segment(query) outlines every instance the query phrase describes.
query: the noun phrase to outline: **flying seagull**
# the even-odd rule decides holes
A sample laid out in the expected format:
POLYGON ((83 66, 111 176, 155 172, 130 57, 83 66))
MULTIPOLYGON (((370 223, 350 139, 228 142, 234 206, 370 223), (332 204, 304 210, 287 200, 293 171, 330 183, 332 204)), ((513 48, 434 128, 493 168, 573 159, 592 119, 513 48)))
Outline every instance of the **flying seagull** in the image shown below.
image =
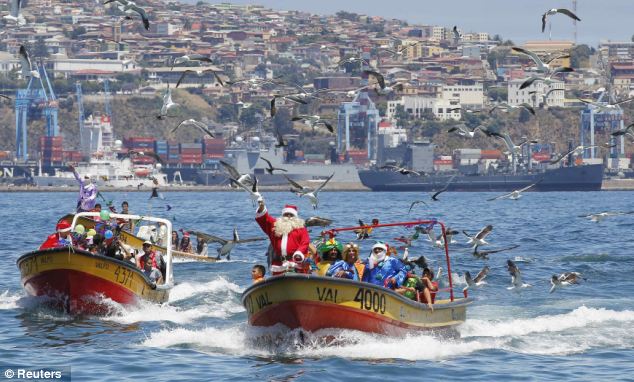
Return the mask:
POLYGON ((268 167, 266 168, 265 169, 266 172, 272 175, 273 175, 274 171, 278 171, 287 172, 287 170, 282 168, 273 167, 272 163, 267 159, 263 157, 258 158, 264 161, 268 164, 268 167))
POLYGON ((128 152, 122 157, 125 158, 131 158, 139 156, 145 156, 153 158, 157 163, 159 163, 164 164, 162 160, 159 155, 151 151, 143 152, 145 151, 128 150, 128 152))
POLYGON ((576 272, 565 272, 559 275, 553 275, 551 278, 551 284, 552 286, 549 293, 553 293, 558 287, 562 287, 580 283, 580 280, 585 280, 580 273, 576 272))
POLYGON ((513 286, 506 288, 510 290, 529 287, 532 285, 523 282, 520 270, 517 266, 510 258, 507 262, 507 268, 509 272, 512 277, 512 285, 513 286))
POLYGON ((262 199, 262 197, 258 190, 257 183, 257 178, 254 174, 253 179, 253 183, 251 187, 246 186, 242 183, 235 179, 231 178, 230 179, 231 184, 237 186, 241 188, 249 193, 252 199, 254 207, 257 201, 262 199))
POLYGON ((33 67, 28 53, 25 47, 22 44, 19 49, 19 56, 21 68, 21 73, 24 78, 32 77, 36 78, 40 78, 40 75, 37 69, 33 67))
POLYGON ((513 200, 517 200, 522 196, 521 193, 528 190, 538 184, 543 178, 540 180, 521 189, 515 190, 509 193, 492 198, 487 200, 488 201, 493 201, 495 200, 507 198, 513 200))
POLYGON ((514 249, 520 246, 518 245, 514 245, 510 247, 499 249, 494 250, 478 251, 478 249, 479 245, 476 245, 473 250, 472 255, 476 258, 486 260, 490 259, 488 257, 490 254, 497 253, 514 249))
POLYGON ((199 62, 203 62, 212 63, 212 60, 207 56, 199 54, 188 54, 190 55, 186 55, 176 58, 173 63, 171 70, 173 70, 174 66, 184 63, 188 63, 196 61, 199 62))
POLYGON ((171 89, 169 86, 169 82, 168 85, 166 92, 163 97, 163 104, 160 111, 159 115, 156 116, 157 119, 162 120, 168 117, 169 117, 167 113, 172 108, 180 105, 172 101, 171 93, 171 89))
POLYGON ((297 193, 304 191, 310 190, 310 188, 303 186, 293 180, 285 174, 283 174, 283 175, 291 185, 292 187, 290 192, 297 193))
POLYGON ((383 52, 389 53, 392 57, 393 58, 401 57, 406 50, 410 47, 416 45, 416 43, 409 43, 411 44, 404 45, 398 48, 394 49, 380 49, 379 54, 383 52))
POLYGON ((473 130, 469 130, 469 129, 466 125, 462 124, 460 125, 454 126, 450 128, 447 132, 450 133, 454 132, 461 136, 470 138, 474 138, 476 131, 480 130, 482 127, 482 125, 478 126, 476 126, 473 130))
POLYGON ((477 274, 475 278, 472 279, 470 272, 466 271, 465 274, 465 281, 468 285, 462 290, 464 291, 468 290, 470 288, 478 287, 487 283, 484 280, 488 274, 490 270, 488 266, 484 266, 481 271, 477 274))
POLYGON ((590 101, 589 101, 582 99, 577 99, 580 101, 588 105, 590 105, 594 106, 600 110, 602 111, 606 111, 615 110, 619 108, 619 105, 633 101, 634 101, 634 98, 630 98, 623 100, 613 103, 607 103, 607 104, 590 101))
POLYGON ((199 130, 213 138, 214 134, 210 131, 204 123, 197 121, 194 119, 188 119, 181 121, 178 125, 171 130, 170 133, 173 133, 182 126, 193 126, 199 129, 199 130))
POLYGON ((590 221, 597 222, 597 223, 608 217, 615 216, 634 214, 634 211, 627 212, 613 211, 607 211, 603 212, 584 215, 579 215, 579 217, 586 218, 590 220, 590 221))
MULTIPOLYGON (((223 166, 230 176, 230 178, 236 182, 246 186, 253 186, 253 181, 250 174, 242 174, 234 167, 230 164, 220 159, 219 163, 223 166)), ((232 187, 235 185, 231 182, 232 187)))
MULTIPOLYGON (((574 69, 569 67, 559 67, 554 69, 552 73, 545 77, 533 76, 530 77, 526 80, 520 85, 519 89, 522 90, 530 86, 537 81, 544 82, 545 85, 550 85, 554 83, 553 77, 559 73, 565 73, 574 72, 574 69)), ((557 90, 562 90, 561 88, 557 90)))
POLYGON ((545 61, 544 61, 535 53, 529 50, 517 47, 512 47, 511 49, 516 52, 526 55, 534 61, 537 66, 537 71, 544 73, 545 72, 547 73, 551 71, 550 63, 557 59, 570 57, 566 54, 558 55, 545 61))
POLYGON ((634 135, 634 123, 632 123, 623 128, 624 129, 620 129, 611 133, 612 136, 620 136, 625 135, 629 133, 630 135, 634 135))
POLYGON ((411 211, 415 205, 422 203, 423 204, 426 206, 427 206, 427 203, 425 201, 421 200, 416 200, 411 203, 408 212, 408 214, 412 212, 411 211))
POLYGON ((241 244, 250 242, 261 241, 268 239, 264 237, 259 237, 243 239, 239 239, 237 228, 234 228, 233 233, 233 239, 229 240, 225 239, 199 231, 186 231, 189 233, 194 235, 198 238, 203 238, 207 242, 214 242, 222 244, 217 250, 218 255, 216 259, 220 259, 220 257, 226 255, 227 260, 230 260, 230 252, 237 244, 241 244))
POLYGON ((178 88, 182 81, 186 76, 186 75, 190 73, 194 73, 199 77, 205 74, 210 72, 213 73, 216 80, 220 80, 219 79, 216 73, 213 69, 204 69, 198 70, 188 69, 184 71, 183 71, 177 82, 176 86, 174 87, 178 88))
POLYGON ((461 36, 458 30, 457 26, 454 26, 452 30, 453 35, 453 39, 454 45, 457 45, 461 38, 461 36))
POLYGON ((145 29, 149 31, 150 25, 149 20, 146 12, 142 7, 137 6, 135 2, 126 0, 107 0, 102 4, 106 4, 114 2, 118 3, 123 7, 123 11, 127 13, 131 11, 136 12, 141 18, 145 29))
POLYGON ((321 217, 317 216, 313 216, 308 218, 305 220, 305 226, 308 227, 316 227, 314 226, 326 227, 332 224, 333 220, 331 219, 321 217))
POLYGON ((349 63, 352 64, 361 63, 359 64, 364 64, 369 67, 369 63, 365 60, 359 57, 356 57, 352 56, 354 57, 350 57, 340 60, 337 64, 337 66, 340 67, 344 65, 349 63))
POLYGON ((285 141, 284 141, 283 137, 280 133, 278 129, 276 128, 275 132, 276 132, 277 143, 275 145, 276 148, 285 147, 287 146, 287 142, 285 141))
POLYGON ((574 20, 579 21, 581 21, 574 13, 567 9, 563 8, 554 8, 545 12, 542 16, 542 32, 544 32, 545 31, 546 23, 548 16, 554 15, 558 13, 563 14, 569 17, 574 20))
POLYGON ((519 145, 514 144, 509 134, 507 133, 503 133, 498 136, 498 138, 503 139, 509 151, 509 152, 514 153, 517 155, 519 155, 521 151, 523 145, 527 144, 528 143, 538 143, 538 141, 525 138, 519 144, 519 145))
POLYGON ((297 96, 293 95, 274 95, 270 102, 270 116, 273 117, 275 116, 277 111, 276 104, 276 100, 279 98, 285 99, 299 104, 307 104, 307 102, 303 99, 297 96))
POLYGON ((14 22, 16 25, 21 26, 26 24, 26 20, 24 18, 20 13, 20 10, 22 1, 20 0, 11 0, 11 4, 10 13, 2 18, 10 22, 14 22))
POLYGON ((529 104, 527 103, 523 103, 519 105, 511 105, 505 102, 502 102, 497 104, 489 110, 489 114, 491 114, 494 110, 499 109, 507 110, 512 109, 523 108, 530 112, 533 115, 535 115, 535 111, 533 107, 529 104))
POLYGON ((478 245, 480 246, 489 244, 489 243, 485 241, 486 237, 490 234, 493 229, 493 225, 487 225, 479 231, 476 235, 472 236, 467 233, 466 231, 462 231, 464 235, 468 237, 469 240, 467 244, 469 245, 474 244, 474 248, 477 244, 478 245))
POLYGON ((412 175, 421 176, 421 173, 413 170, 410 170, 404 167, 392 165, 385 165, 380 167, 380 169, 391 169, 395 172, 398 172, 404 175, 412 175))
POLYGON ((313 209, 317 209, 319 201, 317 196, 318 194, 332 178, 335 174, 333 173, 320 185, 315 189, 305 188, 296 192, 300 197, 306 197, 309 199, 313 209))
POLYGON ((442 189, 434 193, 431 197, 432 200, 435 201, 439 201, 438 196, 442 193, 448 190, 449 186, 453 180, 454 180, 457 175, 457 173, 450 178, 442 189))
POLYGON ((323 125, 332 133, 334 133, 334 129, 332 125, 325 119, 324 119, 318 115, 299 115, 292 118, 291 121, 303 121, 307 124, 314 129, 318 125, 323 125))
POLYGON ((589 149, 596 147, 598 147, 597 145, 585 146, 580 145, 554 159, 550 160, 549 164, 553 165, 558 163, 569 155, 574 154, 578 154, 576 155, 583 153, 584 150, 589 149))

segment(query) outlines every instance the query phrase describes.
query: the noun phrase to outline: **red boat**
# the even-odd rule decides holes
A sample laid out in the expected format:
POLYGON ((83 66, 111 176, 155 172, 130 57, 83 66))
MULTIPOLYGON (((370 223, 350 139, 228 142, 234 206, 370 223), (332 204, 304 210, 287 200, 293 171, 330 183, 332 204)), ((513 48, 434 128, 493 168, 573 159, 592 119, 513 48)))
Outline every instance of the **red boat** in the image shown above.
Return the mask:
MULTIPOLYGON (((373 284, 345 279, 306 274, 292 273, 271 277, 264 281, 251 286, 243 293, 242 302, 247 311, 249 323, 254 326, 267 327, 282 324, 290 329, 301 329, 312 332, 322 329, 330 328, 351 329, 360 331, 393 335, 404 335, 414 330, 450 331, 466 320, 466 308, 473 300, 467 297, 454 298, 448 249, 445 244, 445 250, 450 288, 448 299, 436 299, 432 310, 426 305, 407 298, 389 289, 373 284)), ((445 238, 445 228, 441 223, 426 221, 374 225, 373 228, 403 225, 440 224, 445 238)), ((364 227, 353 227, 332 230, 331 233, 359 229, 364 227)))
MULTIPOLYGON (((131 262, 94 254, 75 247, 62 247, 33 251, 23 255, 16 261, 20 270, 22 285, 30 296, 46 296, 45 302, 70 313, 104 314, 110 310, 109 300, 122 304, 136 304, 140 299, 160 303, 168 301, 170 289, 174 286, 172 268, 171 235, 168 235, 166 248, 154 246, 154 250, 166 254, 166 281, 162 284, 155 284, 131 262)), ((166 225, 167 232, 171 232, 170 220, 134 215, 110 214, 111 218, 142 220, 166 225)), ((119 238, 133 249, 141 250, 143 240, 132 235, 128 234, 119 238)), ((98 212, 75 214, 72 225, 73 230, 79 219, 88 224, 86 217, 99 216, 98 212)))

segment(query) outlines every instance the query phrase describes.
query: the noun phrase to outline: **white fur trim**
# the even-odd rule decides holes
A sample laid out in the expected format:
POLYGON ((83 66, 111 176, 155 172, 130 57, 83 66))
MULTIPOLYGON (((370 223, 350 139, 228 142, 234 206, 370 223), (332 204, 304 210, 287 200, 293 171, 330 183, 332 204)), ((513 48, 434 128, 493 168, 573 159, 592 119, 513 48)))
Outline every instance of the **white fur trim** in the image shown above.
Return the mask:
POLYGON ((285 272, 288 270, 288 266, 286 262, 284 265, 272 265, 270 266, 270 270, 272 273, 276 273, 285 272))
POLYGON ((60 229, 56 232, 62 233, 65 232, 69 232, 71 231, 71 227, 69 227, 64 229, 60 229))
POLYGON ((296 217, 298 217, 298 213, 296 209, 290 208, 283 208, 282 211, 282 215, 286 214, 287 213, 291 214, 296 217))
POLYGON ((288 238, 288 234, 284 234, 281 239, 281 255, 284 259, 288 254, 287 252, 288 238))
POLYGON ((261 210, 263 211, 258 213, 256 209, 256 213, 255 218, 259 218, 263 216, 268 212, 266 206, 265 206, 263 210, 261 210))
POLYGON ((293 254, 293 260, 297 263, 296 256, 301 257, 301 261, 300 259, 299 262, 304 262, 305 258, 304 254, 300 251, 295 251, 293 254))

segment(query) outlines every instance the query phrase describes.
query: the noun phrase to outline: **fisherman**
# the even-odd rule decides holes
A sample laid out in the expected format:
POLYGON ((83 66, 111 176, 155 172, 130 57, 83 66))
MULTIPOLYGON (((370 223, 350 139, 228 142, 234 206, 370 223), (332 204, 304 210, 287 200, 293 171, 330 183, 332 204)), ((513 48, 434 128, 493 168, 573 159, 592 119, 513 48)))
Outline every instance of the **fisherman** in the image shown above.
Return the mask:
POLYGON ((73 173, 80 186, 79 195, 77 203, 77 212, 81 212, 90 211, 95 207, 96 200, 98 192, 96 185, 92 183, 90 175, 88 174, 85 175, 83 180, 82 180, 73 165, 69 165, 70 169, 73 173))
POLYGON ((71 233, 71 225, 66 220, 62 220, 57 223, 56 228, 56 233, 49 235, 44 243, 40 246, 40 250, 59 247, 72 246, 73 244, 71 233))
POLYGON ((379 241, 374 244, 370 256, 364 261, 365 269, 364 273, 362 277, 362 281, 390 288, 396 288, 401 286, 407 273, 407 269, 403 263, 397 258, 387 256, 387 247, 385 243, 379 241))
POLYGON ((292 259, 296 265, 298 262, 303 263, 308 255, 308 247, 310 243, 309 235, 303 220, 298 217, 298 210, 296 206, 292 205, 285 205, 280 218, 275 218, 269 215, 262 196, 258 200, 259 205, 257 210, 255 219, 265 234, 269 237, 272 247, 270 263, 271 275, 278 275, 286 272, 288 264, 284 265, 285 261, 292 259))
POLYGON ((361 265, 358 260, 359 251, 358 244, 350 243, 345 246, 343 252, 342 259, 337 261, 329 267, 326 273, 326 276, 351 279, 358 282, 360 279, 359 274, 364 272, 359 272, 358 266, 361 265))

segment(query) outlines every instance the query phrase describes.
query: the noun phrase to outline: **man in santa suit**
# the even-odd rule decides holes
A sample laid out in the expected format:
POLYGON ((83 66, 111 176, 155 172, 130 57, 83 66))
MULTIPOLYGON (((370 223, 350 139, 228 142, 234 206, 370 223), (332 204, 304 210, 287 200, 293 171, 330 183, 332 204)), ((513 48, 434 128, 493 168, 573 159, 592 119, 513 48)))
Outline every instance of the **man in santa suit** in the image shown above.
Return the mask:
POLYGON ((64 220, 58 222, 56 229, 56 233, 49 235, 44 243, 40 246, 39 250, 50 248, 69 246, 73 245, 71 233, 71 224, 64 220))
POLYGON ((263 231, 269 237, 273 251, 270 270, 272 275, 278 275, 286 272, 286 266, 283 266, 285 260, 291 260, 295 265, 296 270, 301 271, 307 254, 310 241, 308 232, 305 226, 304 220, 299 218, 297 207, 292 205, 286 205, 282 211, 282 216, 279 218, 275 218, 269 215, 263 200, 260 198, 255 220, 259 225, 263 231))

